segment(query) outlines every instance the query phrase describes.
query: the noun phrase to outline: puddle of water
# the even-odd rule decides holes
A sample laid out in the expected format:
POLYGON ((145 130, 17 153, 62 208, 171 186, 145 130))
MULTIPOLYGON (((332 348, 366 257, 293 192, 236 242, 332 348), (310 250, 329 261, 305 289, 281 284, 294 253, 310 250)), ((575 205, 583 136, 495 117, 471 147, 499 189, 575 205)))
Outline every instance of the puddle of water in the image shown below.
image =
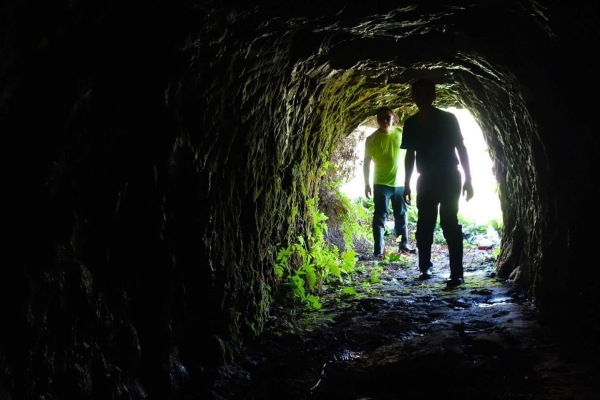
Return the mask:
POLYGON ((419 337, 423 337, 424 335, 423 333, 419 333, 412 330, 409 330, 401 335, 402 340, 411 340, 412 338, 419 337))
POLYGON ((477 276, 483 276, 489 274, 490 271, 482 269, 479 269, 469 270, 468 269, 464 271, 463 274, 465 277, 470 276, 472 277, 477 276))
POLYGON ((497 303, 493 304, 483 303, 479 303, 481 304, 476 304, 480 307, 484 308, 489 307, 493 307, 499 305, 504 304, 506 303, 497 303))
POLYGON ((501 303, 512 302, 512 298, 507 296, 496 296, 488 300, 489 303, 501 303))
POLYGON ((336 357, 334 357, 338 360, 347 361, 364 358, 364 353, 362 352, 356 352, 346 349, 341 351, 343 352, 336 357))
POLYGON ((492 298, 488 299, 486 303, 479 303, 478 306, 481 307, 492 307, 509 303, 513 302, 511 297, 503 296, 497 296, 492 298))

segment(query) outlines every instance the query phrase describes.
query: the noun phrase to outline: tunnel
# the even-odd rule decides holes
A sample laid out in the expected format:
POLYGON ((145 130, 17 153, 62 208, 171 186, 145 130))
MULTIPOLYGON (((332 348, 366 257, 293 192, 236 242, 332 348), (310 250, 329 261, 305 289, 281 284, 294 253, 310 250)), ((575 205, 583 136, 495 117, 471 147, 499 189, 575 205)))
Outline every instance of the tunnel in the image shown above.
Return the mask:
POLYGON ((193 375, 202 387, 202 371, 228 363, 243 347, 246 340, 260 335, 279 290, 273 268, 277 251, 309 232, 308 207, 319 195, 320 171, 338 144, 378 108, 386 104, 399 109, 410 104, 410 81, 420 77, 432 79, 438 87, 438 106, 469 109, 481 127, 493 164, 504 221, 502 245, 495 267, 499 276, 512 279, 550 322, 569 323, 577 340, 592 340, 598 333, 598 289, 595 233, 598 166, 594 163, 598 153, 595 98, 598 91, 597 52, 597 7, 590 3, 524 0, 476 2, 284 2, 262 1, 43 2, 16 0, 3 4, 2 83, 0 103, 5 257, 1 271, 0 399, 149 399, 180 398, 178 388, 193 375))

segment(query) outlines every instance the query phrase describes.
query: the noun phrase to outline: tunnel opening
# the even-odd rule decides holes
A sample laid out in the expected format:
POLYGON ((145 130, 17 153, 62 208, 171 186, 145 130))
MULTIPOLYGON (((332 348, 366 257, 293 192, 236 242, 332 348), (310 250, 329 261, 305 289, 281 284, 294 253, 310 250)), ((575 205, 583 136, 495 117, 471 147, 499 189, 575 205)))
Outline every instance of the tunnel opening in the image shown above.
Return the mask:
MULTIPOLYGON (((476 165, 470 169, 477 181, 479 197, 466 204, 464 197, 460 199, 459 217, 473 230, 478 229, 483 225, 491 225, 496 232, 490 232, 495 238, 502 235, 502 215, 496 178, 493 173, 493 164, 483 132, 470 111, 463 103, 470 102, 481 105, 482 100, 474 99, 472 93, 476 93, 463 83, 452 81, 456 71, 441 68, 433 70, 413 70, 404 74, 410 77, 426 76, 438 83, 439 96, 435 105, 445 110, 454 110, 456 114, 462 112, 459 121, 464 131, 468 133, 467 141, 474 141, 472 157, 476 165), (471 95, 461 98, 463 92, 456 88, 462 88, 471 95)), ((416 108, 410 100, 408 83, 401 83, 402 76, 394 77, 393 69, 386 72, 385 81, 395 83, 381 84, 378 79, 369 76, 369 71, 345 71, 346 76, 350 76, 346 82, 348 91, 357 91, 356 97, 366 99, 364 105, 352 104, 356 109, 346 113, 352 122, 339 121, 340 130, 357 123, 356 128, 346 138, 355 143, 353 176, 342 187, 342 192, 354 199, 360 201, 360 196, 364 197, 364 186, 362 169, 364 142, 366 136, 377 129, 377 124, 371 115, 378 106, 391 105, 400 117, 399 127, 406 118, 416 112, 416 108), (357 119, 356 114, 362 115, 363 120, 357 119)), ((339 142, 344 152, 348 152, 343 137, 339 142)), ((418 174, 412 176, 413 191, 416 187, 415 182, 418 174)), ((338 75, 333 75, 332 80, 340 79, 338 75)))
MULTIPOLYGON (((462 194, 458 216, 463 232, 463 245, 488 251, 490 258, 497 258, 500 249, 503 221, 492 161, 480 127, 467 109, 454 107, 443 109, 456 114, 470 156, 471 172, 476 188, 476 195, 468 204, 462 194)), ((368 234, 361 233, 354 242, 354 250, 359 254, 359 260, 372 256, 374 248, 372 231, 373 201, 365 197, 363 171, 364 144, 367 136, 377 130, 378 126, 373 116, 369 116, 351 134, 344 138, 333 152, 331 162, 339 169, 344 171, 343 180, 338 196, 346 196, 354 206, 365 212, 364 206, 368 208, 367 214, 362 221, 368 234)), ((339 209, 331 206, 332 192, 322 185, 319 192, 319 205, 328 217, 328 239, 339 246, 339 209)), ((435 245, 433 254, 436 273, 450 274, 445 268, 448 264, 448 251, 438 217, 434 238, 435 245)), ((399 238, 395 239, 393 204, 390 204, 384 231, 385 251, 396 254, 399 250, 399 238)), ((407 207, 409 247, 417 248, 415 238, 417 215, 416 205, 407 207)), ((483 273, 485 267, 478 271, 473 268, 474 257, 471 253, 465 263, 466 269, 465 276, 483 273)), ((417 197, 416 184, 418 173, 414 173, 412 179, 413 196, 417 197)), ((405 118, 417 110, 413 105, 408 112, 404 114, 405 118)), ((417 260, 411 260, 412 268, 417 268, 417 260)), ((374 168, 370 168, 371 176, 369 182, 372 182, 374 168)), ((403 126, 403 120, 396 122, 397 127, 403 126)), ((459 166, 464 180, 464 172, 459 166)))

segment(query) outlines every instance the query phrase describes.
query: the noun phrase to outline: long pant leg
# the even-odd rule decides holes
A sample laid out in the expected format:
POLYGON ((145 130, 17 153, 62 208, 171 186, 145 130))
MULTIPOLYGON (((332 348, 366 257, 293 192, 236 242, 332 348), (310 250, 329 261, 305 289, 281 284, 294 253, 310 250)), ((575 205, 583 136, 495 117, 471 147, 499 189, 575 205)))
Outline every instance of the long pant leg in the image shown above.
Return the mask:
POLYGON ((407 220, 406 214, 407 206, 403 198, 404 186, 394 187, 394 193, 391 199, 395 223, 395 234, 397 239, 400 235, 402 237, 401 242, 406 244, 408 243, 407 220))
POLYGON ((430 266, 431 256, 431 248, 433 241, 433 236, 438 213, 438 206, 439 202, 436 185, 436 181, 428 177, 422 175, 417 178, 417 203, 418 215, 417 226, 415 235, 416 239, 419 257, 419 268, 421 272, 426 272, 430 266))
POLYGON ((377 255, 382 254, 384 247, 384 226, 388 213, 388 205, 393 192, 393 188, 388 186, 375 184, 373 188, 374 213, 372 223, 374 246, 374 254, 377 255))
POLYGON ((440 204, 440 224, 448 246, 450 263, 450 279, 463 278, 463 240, 462 227, 458 222, 457 214, 458 214, 461 185, 461 173, 457 170, 452 172, 444 182, 442 188, 440 204))

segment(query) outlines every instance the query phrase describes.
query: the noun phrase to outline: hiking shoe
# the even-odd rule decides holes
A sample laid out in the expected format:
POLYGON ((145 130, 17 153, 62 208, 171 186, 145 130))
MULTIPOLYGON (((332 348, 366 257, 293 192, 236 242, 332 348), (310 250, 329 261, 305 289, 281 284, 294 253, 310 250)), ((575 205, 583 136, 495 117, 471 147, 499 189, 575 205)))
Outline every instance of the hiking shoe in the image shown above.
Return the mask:
POLYGON ((448 287, 455 287, 460 285, 464 283, 464 279, 462 278, 451 278, 447 280, 446 283, 448 287))
POLYGON ((433 265, 431 261, 426 269, 420 269, 419 280, 426 280, 431 278, 432 276, 432 267, 433 265))
POLYGON ((426 280, 431 278, 433 276, 427 272, 420 272, 418 279, 421 280, 426 280))
POLYGON ((416 254, 416 248, 411 248, 407 245, 409 244, 403 243, 405 244, 401 244, 399 248, 399 252, 406 254, 416 254))
POLYGON ((387 252, 387 249, 384 245, 382 253, 375 254, 374 252, 373 257, 379 259, 383 259, 385 256, 387 252))

